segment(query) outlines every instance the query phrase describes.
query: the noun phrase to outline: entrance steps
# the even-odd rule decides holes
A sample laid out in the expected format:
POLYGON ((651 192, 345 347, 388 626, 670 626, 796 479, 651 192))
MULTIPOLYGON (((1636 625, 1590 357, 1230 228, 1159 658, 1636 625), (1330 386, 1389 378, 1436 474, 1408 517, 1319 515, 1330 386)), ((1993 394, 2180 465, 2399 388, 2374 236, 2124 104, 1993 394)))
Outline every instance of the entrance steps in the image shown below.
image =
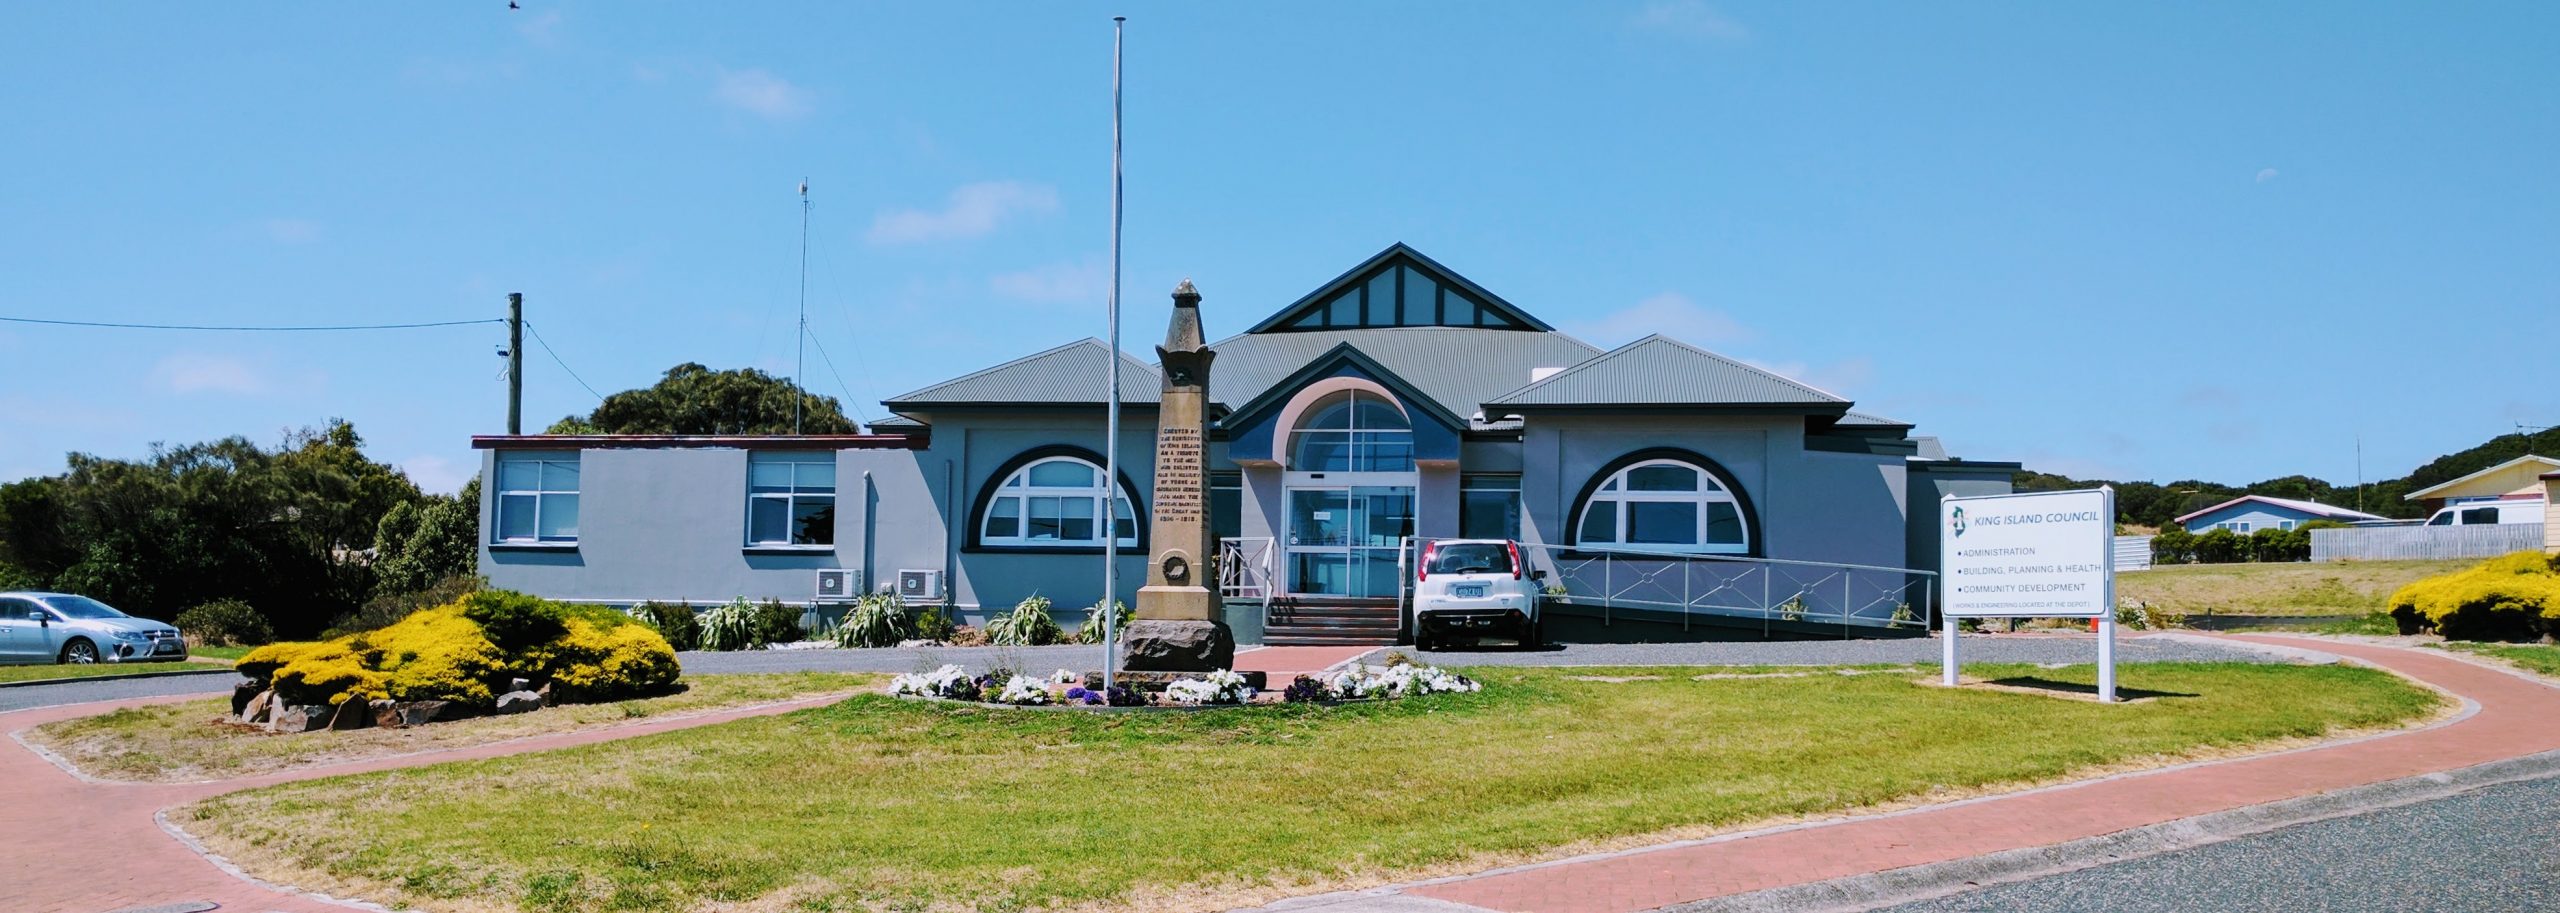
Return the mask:
POLYGON ((1264 630, 1264 643, 1271 646, 1390 646, 1400 642, 1402 614, 1395 599, 1321 599, 1281 597, 1271 603, 1264 630))

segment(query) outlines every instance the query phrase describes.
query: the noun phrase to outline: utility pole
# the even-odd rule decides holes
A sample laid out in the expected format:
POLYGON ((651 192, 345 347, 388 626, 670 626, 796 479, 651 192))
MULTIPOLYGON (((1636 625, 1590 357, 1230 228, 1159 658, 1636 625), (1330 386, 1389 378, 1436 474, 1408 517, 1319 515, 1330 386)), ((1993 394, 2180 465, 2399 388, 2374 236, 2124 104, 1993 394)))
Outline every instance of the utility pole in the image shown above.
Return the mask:
POLYGON ((523 326, 521 293, 508 293, 508 315, 509 337, 507 352, 508 402, 507 433, 512 436, 521 434, 522 360, 523 326))

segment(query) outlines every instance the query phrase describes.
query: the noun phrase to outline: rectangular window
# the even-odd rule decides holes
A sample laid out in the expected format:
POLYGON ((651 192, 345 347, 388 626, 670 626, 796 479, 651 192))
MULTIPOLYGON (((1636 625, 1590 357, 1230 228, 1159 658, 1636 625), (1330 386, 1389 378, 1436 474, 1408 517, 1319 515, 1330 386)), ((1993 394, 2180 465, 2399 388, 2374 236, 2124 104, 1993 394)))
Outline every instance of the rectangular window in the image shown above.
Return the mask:
POLYGON ((836 485, 836 459, 834 453, 750 453, 748 481, 748 546, 828 546, 834 544, 836 485))
POLYGON ((576 543, 578 536, 580 456, 574 452, 547 453, 513 452, 500 454, 498 464, 497 519, 493 543, 576 543))
MULTIPOLYGON (((1221 540, 1240 537, 1242 532, 1241 525, 1242 486, 1240 473, 1211 473, 1208 506, 1210 515, 1209 519, 1213 537, 1221 540)), ((1131 528, 1123 534, 1124 538, 1134 537, 1134 523, 1131 528)), ((1127 502, 1122 501, 1123 511, 1127 502)))
POLYGON ((1629 501, 1627 505, 1627 544, 1693 545, 1698 543, 1698 503, 1688 501, 1629 501))
POLYGON ((1516 475, 1486 475, 1465 475, 1461 481, 1461 498, 1460 537, 1472 539, 1503 539, 1516 540, 1520 538, 1520 477, 1516 475))

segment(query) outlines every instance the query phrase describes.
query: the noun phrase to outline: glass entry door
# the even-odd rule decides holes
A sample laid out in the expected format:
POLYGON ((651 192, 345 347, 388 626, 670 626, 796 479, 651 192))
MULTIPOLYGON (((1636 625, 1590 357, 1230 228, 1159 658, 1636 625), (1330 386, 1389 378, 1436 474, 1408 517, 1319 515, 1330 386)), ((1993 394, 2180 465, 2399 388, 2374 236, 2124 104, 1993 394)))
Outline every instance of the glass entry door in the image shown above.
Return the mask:
POLYGON ((1289 589, 1293 594, 1377 598, 1394 598, 1399 592, 1397 560, 1403 538, 1414 534, 1414 487, 1410 485, 1346 486, 1333 487, 1291 487, 1288 492, 1288 533, 1289 589))

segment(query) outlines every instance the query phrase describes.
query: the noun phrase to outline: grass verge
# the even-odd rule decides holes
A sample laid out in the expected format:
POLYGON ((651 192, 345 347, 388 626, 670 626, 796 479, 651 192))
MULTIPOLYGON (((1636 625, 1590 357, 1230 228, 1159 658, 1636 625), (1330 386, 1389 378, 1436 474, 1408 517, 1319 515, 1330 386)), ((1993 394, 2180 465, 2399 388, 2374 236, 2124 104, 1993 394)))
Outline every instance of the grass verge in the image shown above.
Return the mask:
POLYGON ((2449 641, 2431 645, 2447 650, 2495 659, 2524 670, 2548 677, 2560 678, 2560 646, 2537 644, 2516 644, 2449 641))
POLYGON ((52 750, 96 778, 158 782, 192 782, 336 762, 466 746, 534 735, 593 728, 670 714, 710 710, 867 687, 881 678, 873 675, 826 673, 696 675, 685 679, 689 689, 677 694, 605 704, 559 706, 528 714, 479 718, 405 729, 368 729, 331 733, 275 734, 258 727, 226 723, 228 704, 224 698, 121 709, 101 715, 51 723, 29 730, 26 740, 52 750))
POLYGON ((2397 588, 2424 577, 2461 570, 2477 563, 2476 559, 2394 561, 2251 563, 2203 565, 2165 565, 2117 576, 2117 595, 2120 601, 2146 603, 2155 608, 2183 614, 2298 615, 2357 615, 2388 610, 2385 601, 2397 588))
POLYGON ((199 672, 228 668, 230 662, 160 662, 14 665, 0 666, 0 682, 19 682, 65 680, 114 675, 142 675, 181 672, 199 672))
POLYGON ((189 646, 189 652, 192 657, 215 659, 227 662, 235 662, 257 647, 251 646, 189 646))
MULTIPOLYGON (((1721 669, 1476 669, 1487 691, 1389 704, 1120 715, 985 710, 861 696, 824 708, 536 755, 313 781, 219 797, 177 814, 193 832, 253 872, 312 888, 427 909, 623 910, 760 909, 831 910, 1215 909, 1277 896, 1449 872, 1788 817, 1952 795, 2414 721, 2441 706, 2437 695, 2371 668, 2261 664, 2148 664, 2123 670, 2123 683, 2158 699, 2117 707, 2009 691, 1930 688, 1912 674, 1694 679, 1721 669)), ((1969 666, 1968 674, 2019 684, 2090 684, 2091 667, 1969 666)))

